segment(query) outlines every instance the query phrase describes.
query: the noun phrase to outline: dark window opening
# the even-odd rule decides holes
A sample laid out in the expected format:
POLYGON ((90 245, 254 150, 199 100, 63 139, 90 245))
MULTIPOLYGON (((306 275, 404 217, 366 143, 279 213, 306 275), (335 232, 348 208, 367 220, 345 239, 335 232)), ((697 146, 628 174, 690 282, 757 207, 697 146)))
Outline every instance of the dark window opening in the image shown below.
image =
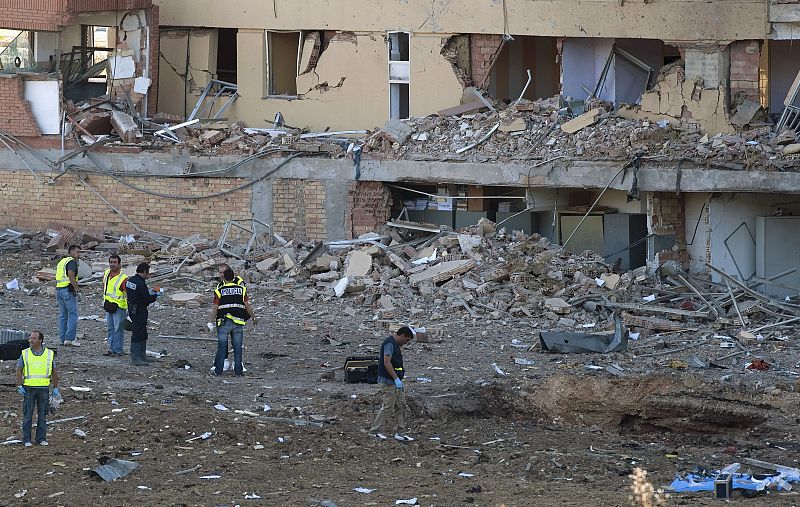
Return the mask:
POLYGON ((216 72, 218 80, 234 84, 237 84, 237 37, 238 29, 221 28, 218 30, 216 72))

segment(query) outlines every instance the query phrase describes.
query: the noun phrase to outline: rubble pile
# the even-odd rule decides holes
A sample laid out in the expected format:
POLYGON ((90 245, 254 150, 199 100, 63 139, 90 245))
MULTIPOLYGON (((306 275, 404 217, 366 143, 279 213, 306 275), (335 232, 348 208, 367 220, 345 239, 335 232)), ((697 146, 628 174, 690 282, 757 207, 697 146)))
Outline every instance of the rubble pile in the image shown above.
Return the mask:
MULTIPOLYGON (((353 316, 356 307, 373 313, 375 321, 389 329, 411 321, 428 324, 434 335, 454 319, 465 322, 487 320, 528 322, 543 329, 571 332, 617 331, 620 319, 631 336, 641 337, 664 333, 689 333, 734 347, 743 354, 752 346, 768 339, 785 340, 794 330, 790 324, 800 317, 800 304, 769 298, 710 265, 725 283, 687 274, 673 260, 655 268, 644 266, 624 273, 593 252, 570 253, 536 234, 530 236, 501 228, 483 218, 475 226, 454 231, 411 222, 393 221, 377 231, 353 240, 313 243, 254 233, 252 238, 239 238, 245 248, 224 235, 216 242, 196 235, 184 239, 145 235, 140 238, 52 229, 43 234, 24 234, 26 246, 55 252, 77 242, 85 249, 80 276, 82 285, 100 281, 109 253, 119 253, 128 272, 145 259, 151 261, 151 281, 188 283, 190 289, 168 295, 174 305, 197 307, 208 302, 205 292, 218 275, 217 267, 225 262, 252 287, 283 291, 299 303, 338 302, 353 316)), ((55 272, 48 265, 34 274, 33 284, 53 281, 55 272)))
POLYGON ((418 160, 452 160, 472 162, 567 159, 598 160, 627 160, 633 157, 688 161, 700 166, 734 169, 795 170, 800 163, 800 143, 795 132, 787 130, 777 134, 758 104, 747 102, 739 106, 729 125, 731 133, 711 135, 701 132, 699 124, 690 118, 650 120, 640 118, 635 108, 627 105, 617 110, 613 104, 595 99, 574 101, 557 96, 532 102, 521 100, 510 105, 480 96, 481 100, 424 117, 413 117, 406 120, 391 119, 381 129, 313 132, 285 125, 282 115, 278 114, 274 126, 267 128, 248 128, 239 123, 194 119, 187 121, 175 115, 159 114, 151 118, 142 118, 129 98, 116 94, 69 105, 67 118, 71 129, 71 138, 80 146, 103 144, 138 146, 143 149, 174 149, 208 155, 275 155, 293 152, 330 157, 364 157, 418 160))

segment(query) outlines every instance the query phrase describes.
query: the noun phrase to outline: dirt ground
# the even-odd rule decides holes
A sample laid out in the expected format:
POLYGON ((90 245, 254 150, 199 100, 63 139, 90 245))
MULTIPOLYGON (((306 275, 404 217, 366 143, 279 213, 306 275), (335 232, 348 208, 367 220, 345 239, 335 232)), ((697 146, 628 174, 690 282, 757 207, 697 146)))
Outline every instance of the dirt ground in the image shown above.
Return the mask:
MULTIPOLYGON (((51 419, 85 416, 80 420, 51 425, 48 447, 0 446, 0 505, 294 505, 383 506, 414 497, 424 506, 481 505, 488 506, 629 505, 629 475, 635 466, 645 468, 656 487, 669 484, 676 473, 703 467, 717 469, 746 457, 797 467, 798 397, 792 367, 799 361, 792 340, 764 344, 764 353, 782 360, 782 371, 748 372, 742 369, 670 369, 669 360, 686 358, 684 353, 647 357, 633 352, 609 355, 558 355, 510 347, 512 338, 534 346, 537 331, 547 325, 534 319, 473 319, 466 315, 441 315, 447 332, 428 343, 411 343, 405 352, 414 441, 405 443, 368 437, 366 430, 378 407, 377 386, 344 383, 341 368, 347 355, 375 354, 386 331, 373 322, 374 310, 353 305, 354 317, 343 313, 349 299, 310 302, 296 299, 291 286, 249 286, 260 326, 245 329, 245 377, 208 375, 216 346, 205 329, 209 307, 179 308, 164 300, 151 307, 148 350, 167 353, 148 367, 131 367, 127 358, 105 357, 105 322, 79 320, 80 348, 57 347, 57 307, 48 284, 39 284, 38 294, 7 290, 0 298, 0 328, 43 329, 46 346, 55 347, 65 403, 51 419), (131 460, 141 466, 123 479, 107 483, 89 473, 103 456, 131 460), (618 363, 628 372, 623 378, 585 366, 618 363), (203 340, 157 338, 158 334, 207 338, 203 340), (533 360, 533 365, 516 365, 514 356, 533 360), (326 343, 326 335, 346 343, 339 347, 326 343), (498 375, 490 364, 495 363, 508 375, 498 375), (87 434, 84 440, 73 434, 77 427, 87 434), (208 439, 191 439, 210 431, 208 439), (71 387, 92 388, 81 393, 71 387), (355 488, 374 489, 360 494, 355 488)), ((21 400, 14 390, 14 363, 0 362, 3 388, 0 392, 1 440, 21 438, 21 400)), ((16 277, 29 289, 37 287, 30 279, 37 270, 56 262, 31 251, 1 255, 0 276, 4 283, 16 277)), ((737 492, 731 502, 742 505, 793 505, 800 502, 795 491, 746 498, 737 492)), ((80 316, 103 315, 98 284, 86 288, 79 303, 80 316)), ((672 494, 669 505, 717 505, 710 493, 672 494)), ((167 293, 189 289, 210 294, 213 281, 205 285, 162 283, 167 293)))

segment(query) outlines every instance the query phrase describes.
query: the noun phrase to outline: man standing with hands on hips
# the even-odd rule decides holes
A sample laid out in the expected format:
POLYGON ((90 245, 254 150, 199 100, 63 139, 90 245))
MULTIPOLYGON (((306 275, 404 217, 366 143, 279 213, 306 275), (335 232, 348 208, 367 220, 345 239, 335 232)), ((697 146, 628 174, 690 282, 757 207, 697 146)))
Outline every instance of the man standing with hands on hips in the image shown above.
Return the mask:
POLYGON ((369 431, 370 435, 387 438, 378 432, 382 425, 392 416, 396 416, 397 431, 393 437, 400 441, 413 441, 413 438, 405 434, 406 428, 406 421, 409 411, 406 401, 404 386, 402 380, 405 374, 401 347, 410 342, 414 338, 414 333, 410 327, 404 326, 397 330, 394 336, 387 337, 382 344, 378 361, 378 380, 382 404, 369 431))
POLYGON ((71 245, 68 250, 68 255, 60 260, 56 267, 56 295, 59 311, 59 336, 61 344, 67 346, 81 346, 76 339, 78 312, 77 298, 79 289, 77 280, 79 268, 79 261, 81 250, 78 245, 71 245))
POLYGON ((34 405, 37 406, 37 420, 36 443, 43 446, 49 445, 46 439, 47 423, 46 419, 49 402, 49 387, 52 381, 54 398, 60 397, 58 386, 59 377, 54 362, 54 354, 52 350, 43 347, 43 341, 44 337, 42 331, 34 330, 29 337, 30 347, 23 350, 17 363, 16 374, 16 380, 17 390, 24 399, 23 408, 23 440, 25 448, 32 446, 31 436, 34 405))

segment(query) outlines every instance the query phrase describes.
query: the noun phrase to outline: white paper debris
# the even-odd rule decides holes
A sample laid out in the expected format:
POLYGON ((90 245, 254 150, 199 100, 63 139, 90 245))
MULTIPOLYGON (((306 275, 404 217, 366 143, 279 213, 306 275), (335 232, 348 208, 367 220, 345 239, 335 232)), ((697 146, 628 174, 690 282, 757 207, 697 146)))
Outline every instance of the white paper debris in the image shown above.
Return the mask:
POLYGON ((220 403, 214 405, 214 408, 220 411, 227 411, 229 410, 227 407, 220 403))
POLYGON ((417 505, 417 499, 418 498, 415 497, 408 499, 400 499, 396 500, 395 505, 417 505))
POLYGON ((496 363, 492 363, 492 367, 496 373, 503 376, 507 376, 508 374, 503 371, 496 363))
POLYGON ((651 295, 644 297, 643 296, 643 301, 648 302, 653 302, 656 300, 656 296, 655 294, 651 294, 651 295))
POLYGON ((374 489, 360 487, 356 488, 354 488, 353 491, 361 493, 368 494, 369 494, 376 490, 374 489))

